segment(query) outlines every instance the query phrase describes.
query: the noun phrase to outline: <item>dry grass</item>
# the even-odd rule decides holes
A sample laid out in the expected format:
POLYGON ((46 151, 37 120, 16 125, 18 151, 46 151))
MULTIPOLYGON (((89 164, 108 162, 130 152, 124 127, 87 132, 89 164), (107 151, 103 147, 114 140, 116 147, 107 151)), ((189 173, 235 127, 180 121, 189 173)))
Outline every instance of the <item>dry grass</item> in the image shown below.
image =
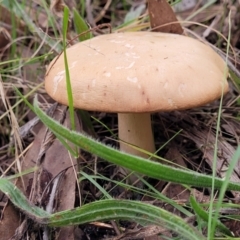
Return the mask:
MULTIPOLYGON (((219 129, 219 137, 217 157, 216 174, 220 177, 224 177, 233 155, 240 141, 240 103, 239 99, 240 85, 240 6, 239 1, 221 1, 205 8, 195 15, 202 5, 197 3, 194 8, 177 14, 184 27, 202 39, 212 44, 226 57, 227 42, 216 33, 221 33, 226 39, 230 38, 231 47, 228 56, 231 68, 237 77, 230 79, 230 92, 223 98, 220 124, 220 128, 216 129, 218 119, 219 101, 197 109, 167 113, 157 113, 153 115, 153 123, 156 146, 159 150, 158 155, 186 168, 205 173, 211 173, 213 168, 214 150, 214 145, 216 133, 219 129)), ((45 128, 37 121, 29 107, 25 105, 15 89, 28 96, 30 102, 35 94, 39 94, 43 109, 47 109, 53 101, 45 94, 43 83, 47 65, 56 53, 45 40, 30 31, 29 26, 18 18, 14 12, 8 11, 6 7, 0 6, 0 55, 1 59, 0 104, 0 169, 2 177, 18 173, 30 166, 34 166, 37 154, 46 135, 42 134, 45 128), (24 153, 31 147, 31 154, 24 153)), ((125 17, 135 13, 137 8, 142 7, 143 17, 126 26, 122 26, 122 30, 127 28, 136 29, 144 29, 149 27, 144 1, 119 1, 115 0, 99 1, 83 1, 85 6, 74 0, 67 3, 71 9, 74 5, 80 12, 85 14, 87 22, 93 27, 105 23, 110 23, 113 28, 123 24, 125 17)), ((80 170, 90 174, 96 173, 101 178, 97 181, 112 196, 119 199, 132 197, 142 201, 149 201, 181 216, 184 215, 169 205, 162 202, 148 189, 143 193, 133 192, 131 186, 127 188, 120 187, 109 179, 122 182, 123 176, 116 171, 116 167, 86 152, 82 152, 78 163, 80 170)), ((44 5, 41 1, 31 1, 25 6, 25 10, 32 21, 57 43, 61 36, 62 5, 60 1, 52 1, 50 11, 44 5), (50 20, 55 23, 50 26, 50 20)), ((132 239, 140 233, 131 230, 136 227, 133 223, 122 222, 119 227, 114 221, 110 226, 99 226, 95 224, 90 224, 78 227, 77 232, 73 234, 73 230, 61 230, 84 239, 100 239, 104 236, 118 235, 115 239, 132 239), (119 232, 128 232, 126 238, 119 232)), ((104 123, 113 133, 117 133, 117 120, 115 114, 95 113, 90 114, 103 123, 93 120, 93 127, 85 125, 89 122, 80 120, 77 124, 79 131, 83 129, 93 136, 98 138, 103 142, 118 147, 118 143, 112 138, 112 134, 105 128, 104 123)), ((102 194, 91 182, 84 179, 75 196, 75 188, 65 194, 73 194, 71 201, 62 203, 68 209, 82 203, 91 202, 101 198, 102 194)), ((148 183, 180 205, 188 205, 190 193, 189 189, 179 185, 149 179, 148 183)), ((210 201, 211 190, 207 189, 195 189, 194 194, 199 202, 206 203, 210 201)), ((1 194, 1 204, 5 219, 20 214, 6 206, 6 198, 1 194)), ((236 236, 240 237, 239 224, 235 217, 232 221, 226 217, 225 222, 228 227, 236 236)), ((224 199, 224 203, 239 203, 239 192, 227 192, 224 199)), ((0 228, 0 236, 11 236, 18 227, 18 223, 2 221, 13 230, 8 232, 0 228)), ((25 237, 33 232, 37 238, 41 235, 36 229, 25 226, 19 236, 25 237)), ((27 179, 22 179, 20 184, 28 196, 31 176, 27 179)), ((233 181, 239 182, 240 172, 240 165, 237 164, 231 177, 233 181)), ((63 154, 67 158, 67 153, 60 145, 51 151, 63 154)), ((70 39, 76 37, 75 29, 71 26, 68 37, 70 39)), ((47 180, 53 173, 45 166, 46 173, 44 176, 47 180)), ((107 32, 109 29, 102 29, 94 32, 95 35, 107 32)), ((71 163, 63 167, 68 168, 77 162, 71 159, 71 163)), ((166 236, 173 238, 172 234, 167 231, 166 236)), ((225 215, 231 215, 230 209, 225 215)), ((71 186, 67 179, 66 186, 71 186)), ((83 116, 77 112, 79 119, 83 116)), ((190 223, 196 220, 190 218, 190 223)), ((149 228, 145 231, 147 237, 149 228)), ((51 156, 56 160, 53 152, 51 156)), ((207 232, 204 226, 203 233, 207 232)), ((33 198, 33 202, 39 202, 33 198)), ((157 233, 163 231, 158 229, 157 233)))

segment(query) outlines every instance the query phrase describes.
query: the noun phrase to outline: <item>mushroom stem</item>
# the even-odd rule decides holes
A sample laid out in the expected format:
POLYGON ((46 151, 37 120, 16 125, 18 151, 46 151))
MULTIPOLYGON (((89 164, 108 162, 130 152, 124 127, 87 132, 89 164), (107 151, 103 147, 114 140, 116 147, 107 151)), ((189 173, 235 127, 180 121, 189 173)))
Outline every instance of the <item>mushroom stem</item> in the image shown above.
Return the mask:
POLYGON ((118 116, 119 138, 121 140, 120 145, 120 150, 121 150, 128 153, 146 158, 148 156, 147 154, 140 151, 132 146, 130 145, 134 145, 140 149, 153 153, 155 152, 155 148, 152 130, 151 123, 151 117, 150 113, 119 113, 118 116))

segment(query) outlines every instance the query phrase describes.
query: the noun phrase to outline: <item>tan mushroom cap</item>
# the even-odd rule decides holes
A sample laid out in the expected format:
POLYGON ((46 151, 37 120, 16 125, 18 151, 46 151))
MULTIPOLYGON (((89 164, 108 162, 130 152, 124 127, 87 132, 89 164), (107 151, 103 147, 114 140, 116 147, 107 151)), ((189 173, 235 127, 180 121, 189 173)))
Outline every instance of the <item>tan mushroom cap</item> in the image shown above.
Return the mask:
MULTIPOLYGON (((110 112, 146 112, 167 111, 179 109, 186 109, 203 105, 218 98, 228 90, 228 84, 226 80, 227 72, 225 63, 220 56, 216 53, 208 46, 192 38, 180 35, 152 32, 128 32, 124 33, 117 33, 102 35, 86 41, 77 44, 67 49, 67 55, 74 102, 75 107, 82 109, 110 112)), ((58 102, 67 105, 68 102, 63 53, 58 59, 53 60, 49 67, 49 71, 46 76, 45 85, 46 90, 50 96, 58 102)))

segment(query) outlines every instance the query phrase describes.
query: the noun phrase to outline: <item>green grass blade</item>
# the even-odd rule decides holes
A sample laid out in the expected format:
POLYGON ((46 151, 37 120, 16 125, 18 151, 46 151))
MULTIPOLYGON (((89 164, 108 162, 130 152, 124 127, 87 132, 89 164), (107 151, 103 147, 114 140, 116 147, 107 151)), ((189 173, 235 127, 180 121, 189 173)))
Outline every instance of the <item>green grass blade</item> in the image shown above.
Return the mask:
MULTIPOLYGON (((213 206, 213 201, 215 193, 214 194, 214 190, 212 187, 211 194, 211 199, 209 208, 209 212, 208 233, 208 238, 210 239, 214 238, 216 224, 218 217, 220 208, 223 201, 226 189, 226 187, 229 181, 230 177, 230 175, 234 170, 233 165, 232 163, 232 172, 230 173, 229 170, 231 167, 229 167, 228 172, 229 179, 225 179, 225 183, 221 188, 220 195, 218 199, 218 202, 217 207, 214 214, 212 214, 213 206)), ((215 178, 217 171, 217 164, 218 156, 217 158, 218 152, 218 146, 220 127, 221 115, 222 111, 223 95, 223 89, 222 87, 222 92, 219 104, 218 116, 217 121, 216 130, 216 134, 214 148, 214 154, 212 170, 212 176, 215 178)), ((229 31, 227 45, 227 49, 225 62, 227 63, 228 62, 229 51, 231 34, 231 28, 230 19, 229 22, 229 31)), ((228 73, 228 68, 226 63, 226 65, 224 69, 224 73, 223 80, 226 81, 228 73)), ((213 179, 212 183, 213 187, 215 185, 215 181, 213 179)))
POLYGON ((0 180, 0 190, 6 194, 9 198, 13 204, 19 208, 30 217, 37 220, 37 219, 49 217, 50 215, 42 209, 31 204, 27 199, 16 186, 13 185, 9 180, 2 178, 0 180))
MULTIPOLYGON (((209 213, 208 213, 203 209, 201 207, 196 201, 194 198, 195 197, 190 196, 190 202, 193 209, 198 216, 206 222, 210 221, 209 220, 209 213)), ((231 231, 221 222, 222 221, 216 220, 214 218, 216 226, 220 231, 228 236, 232 236, 232 235, 231 231)))
POLYGON ((72 90, 71 86, 70 75, 67 58, 66 48, 67 46, 67 37, 69 18, 69 9, 66 7, 64 7, 63 26, 63 44, 64 48, 63 52, 64 56, 65 72, 66 76, 66 81, 67 89, 68 101, 70 116, 71 127, 74 131, 75 129, 75 122, 73 102, 72 90))
POLYGON ((89 175, 82 171, 80 171, 80 175, 82 176, 90 182, 97 188, 98 188, 99 192, 100 190, 101 192, 105 197, 105 198, 110 199, 112 199, 111 195, 101 186, 97 182, 91 175, 89 175))
POLYGON ((188 217, 192 216, 193 214, 190 212, 183 206, 177 203, 173 200, 164 195, 165 194, 159 191, 146 181, 143 178, 142 180, 143 182, 145 186, 146 186, 154 192, 156 196, 154 196, 154 200, 156 197, 156 199, 160 199, 165 203, 169 204, 182 213, 188 217))
POLYGON ((80 34, 84 32, 85 32, 90 29, 89 28, 85 21, 80 15, 76 9, 74 7, 73 12, 73 17, 75 29, 76 31, 79 35, 78 39, 80 40, 78 41, 84 41, 88 39, 92 38, 92 33, 89 31, 88 33, 80 34))
POLYGON ((211 236, 214 236, 215 231, 215 227, 219 227, 218 223, 217 225, 218 220, 217 220, 219 216, 219 212, 222 206, 225 193, 227 189, 228 184, 230 180, 231 175, 235 168, 240 158, 240 146, 238 146, 238 147, 234 154, 232 158, 231 163, 228 167, 228 169, 225 176, 225 180, 222 187, 221 187, 218 199, 215 210, 215 212, 213 215, 212 225, 212 229, 211 236))
MULTIPOLYGON (((150 177, 167 181, 184 184, 201 187, 212 187, 212 177, 202 174, 188 170, 184 170, 175 168, 152 161, 142 158, 124 153, 103 144, 81 133, 71 131, 53 120, 49 117, 38 107, 36 97, 34 101, 35 112, 45 125, 49 127, 51 131, 60 135, 71 142, 83 149, 104 159, 108 161, 129 169, 143 174, 150 177)), ((228 187, 229 190, 240 190, 240 184, 232 182, 229 182, 228 187)), ((223 179, 215 178, 215 187, 219 189, 223 186, 224 181, 223 179)))
MULTIPOLYGON (((89 29, 89 27, 85 21, 74 7, 73 12, 73 19, 76 32, 79 34, 79 38, 78 36, 79 41, 84 41, 93 37, 91 31, 87 32, 89 29), (83 34, 81 33, 86 32, 83 34)), ((83 110, 80 110, 79 112, 81 116, 83 123, 93 135, 95 135, 95 131, 94 130, 91 122, 91 118, 88 112, 83 110)))
MULTIPOLYGON (((72 149, 65 140, 65 139, 60 136, 61 135, 56 134, 56 135, 58 139, 67 150, 75 157, 79 156, 78 155, 77 151, 72 149)), ((27 98, 23 95, 22 94, 18 89, 14 87, 14 88, 16 92, 18 96, 19 95, 21 98, 29 108, 30 110, 31 108, 31 111, 35 113, 35 110, 31 103, 27 100, 27 98)))
POLYGON ((95 130, 92 123, 91 118, 91 117, 88 111, 84 110, 78 110, 79 115, 81 120, 82 120, 83 125, 83 129, 91 135, 94 136, 96 135, 95 130))
MULTIPOLYGON (((102 176, 94 175, 87 175, 90 177, 96 182, 98 180, 102 180, 113 183, 113 185, 121 186, 121 187, 125 189, 129 189, 133 192, 137 192, 137 193, 142 195, 147 196, 156 200, 157 201, 159 200, 171 205, 182 213, 188 217, 194 216, 193 215, 193 214, 184 207, 185 206, 180 205, 175 201, 167 197, 156 189, 150 184, 146 181, 140 176, 138 176, 140 180, 144 183, 145 187, 143 188, 134 187, 133 185, 130 185, 126 183, 115 180, 113 180, 101 175, 102 176)), ((83 176, 82 175, 79 179, 79 181, 81 181, 87 179, 89 179, 83 176)), ((114 191, 114 188, 116 187, 114 187, 110 189, 110 191, 114 191)), ((105 195, 104 192, 103 195, 105 195)))
POLYGON ((38 36, 49 46, 53 49, 58 53, 62 52, 62 48, 60 44, 55 42, 57 41, 51 38, 47 35, 34 24, 32 20, 29 16, 24 10, 22 6, 15 0, 13 0, 12 5, 13 3, 13 10, 16 15, 17 16, 23 19, 24 21, 27 25, 29 29, 32 33, 37 33, 38 36))
POLYGON ((233 70, 229 69, 230 76, 232 80, 233 81, 235 86, 236 86, 239 91, 240 89, 240 78, 237 74, 237 72, 236 74, 233 70))
POLYGON ((91 203, 75 209, 71 211, 66 211, 54 214, 50 218, 49 226, 58 227, 68 225, 84 224, 85 223, 94 221, 115 220, 128 220, 137 222, 143 225, 147 225, 151 224, 156 225, 160 225, 173 231, 176 232, 184 237, 184 239, 196 240, 205 239, 202 235, 193 228, 187 224, 179 217, 175 215, 160 208, 154 206, 139 202, 127 200, 104 200, 92 203, 91 203))
MULTIPOLYGON (((28 174, 32 173, 37 170, 37 169, 36 165, 35 167, 30 168, 15 174, 14 175, 6 176, 6 179, 11 180, 11 179, 15 179, 19 177, 21 177, 28 174)), ((1 177, 5 177, 4 173, 1 177)))
POLYGON ((75 209, 59 212, 54 214, 50 214, 38 207, 32 205, 26 198, 11 182, 6 179, 0 179, 0 190, 4 192, 9 197, 13 204, 19 208, 29 217, 39 223, 46 224, 51 227, 56 227, 72 225, 77 225, 87 223, 94 221, 115 220, 132 220, 143 225, 153 224, 162 226, 181 235, 186 239, 192 240, 193 239, 198 240, 205 239, 201 234, 179 217, 160 208, 144 203, 127 200, 104 200, 91 203, 75 209))

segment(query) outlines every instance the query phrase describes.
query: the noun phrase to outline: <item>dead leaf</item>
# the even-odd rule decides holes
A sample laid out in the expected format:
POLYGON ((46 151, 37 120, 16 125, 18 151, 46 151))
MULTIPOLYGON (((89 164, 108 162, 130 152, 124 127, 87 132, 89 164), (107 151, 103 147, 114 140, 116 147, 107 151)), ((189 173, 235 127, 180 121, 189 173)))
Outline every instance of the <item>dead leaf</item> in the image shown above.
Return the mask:
MULTIPOLYGON (((183 186, 182 185, 173 183, 169 183, 164 190, 163 190, 166 196, 171 199, 183 204, 189 201, 190 192, 183 186)), ((168 151, 165 156, 165 158, 170 160, 174 163, 185 168, 187 168, 187 167, 176 145, 175 144, 171 144, 168 151)), ((166 205, 164 208, 169 211, 179 216, 181 215, 180 211, 175 209, 172 205, 166 205)))
MULTIPOLYGON (((49 204, 49 197, 52 193, 55 197, 54 204, 50 209, 54 209, 56 212, 60 211, 74 208, 75 198, 76 174, 75 176, 76 166, 76 159, 72 157, 63 145, 56 139, 55 139, 45 153, 45 157, 41 166, 42 170, 40 180, 38 183, 40 185, 39 188, 42 189, 42 194, 41 201, 44 206, 49 204), (57 191, 53 192, 53 182, 59 177, 57 185, 57 191)), ((42 125, 41 129, 39 131, 36 135, 35 139, 24 160, 22 164, 22 169, 25 170, 31 168, 35 166, 37 157, 39 153, 40 149, 42 149, 42 144, 45 144, 43 140, 45 136, 46 131, 46 127, 42 125)), ((33 181, 34 174, 23 175, 23 181, 25 186, 23 186, 20 178, 17 184, 28 197, 33 181)), ((61 228, 57 234, 58 237, 55 239, 74 239, 74 227, 67 227, 65 228, 61 228)), ((54 119, 60 119, 61 113, 63 106, 62 105, 54 114, 54 119)), ((67 114, 64 124, 65 126, 70 127, 69 115, 67 114)), ((76 130, 80 132, 80 126, 78 120, 76 116, 76 130)), ((71 143, 68 144, 72 147, 74 146, 71 143)))
POLYGON ((183 30, 176 17, 176 16, 171 7, 167 2, 166 0, 149 0, 148 3, 148 8, 150 20, 152 31, 159 32, 172 33, 179 34, 183 34, 183 30))
POLYGON ((1 240, 7 240, 11 238, 14 234, 15 233, 15 229, 19 226, 20 222, 20 217, 18 212, 14 206, 10 203, 8 203, 6 207, 5 206, 3 214, 3 218, 0 222, 0 232, 1 240))
MULTIPOLYGON (((32 84, 38 84, 42 82, 42 79, 44 79, 45 71, 44 67, 42 66, 40 62, 34 62, 36 63, 27 64, 22 67, 22 80, 27 83, 32 84)), ((22 58, 26 61, 29 59, 32 59, 36 54, 32 48, 31 47, 21 46, 21 54, 22 58)), ((24 88, 24 90, 30 91, 28 89, 24 88)), ((28 92, 23 91, 26 93, 28 92)))
MULTIPOLYGON (((204 159, 212 169, 214 155, 215 135, 216 134, 206 129, 202 129, 200 130, 195 127, 192 131, 186 132, 185 133, 188 137, 194 141, 199 149, 201 149, 204 155, 204 159)), ((229 166, 233 156, 235 152, 235 150, 233 146, 223 139, 219 138, 218 145, 218 150, 216 168, 217 175, 222 178, 224 178, 229 166)), ((240 162, 238 162, 232 174, 231 175, 230 180, 234 182, 239 182, 240 174, 240 162)), ((239 192, 233 191, 232 192, 233 194, 236 199, 240 199, 240 195, 239 192)))
MULTIPOLYGON (((210 6, 206 9, 204 9, 196 15, 190 19, 189 18, 190 22, 184 22, 184 26, 187 27, 194 25, 194 22, 200 23, 209 21, 218 15, 222 15, 221 14, 224 10, 224 6, 222 5, 213 5, 211 6, 210 6)), ((184 20, 188 18, 188 17, 192 15, 192 10, 185 10, 187 11, 177 13, 177 16, 184 20)), ((203 29, 202 32, 204 29, 203 27, 203 29)))
POLYGON ((194 197, 198 203, 210 203, 211 199, 211 196, 207 195, 205 195, 203 191, 198 191, 197 189, 193 189, 192 192, 191 192, 194 197))

